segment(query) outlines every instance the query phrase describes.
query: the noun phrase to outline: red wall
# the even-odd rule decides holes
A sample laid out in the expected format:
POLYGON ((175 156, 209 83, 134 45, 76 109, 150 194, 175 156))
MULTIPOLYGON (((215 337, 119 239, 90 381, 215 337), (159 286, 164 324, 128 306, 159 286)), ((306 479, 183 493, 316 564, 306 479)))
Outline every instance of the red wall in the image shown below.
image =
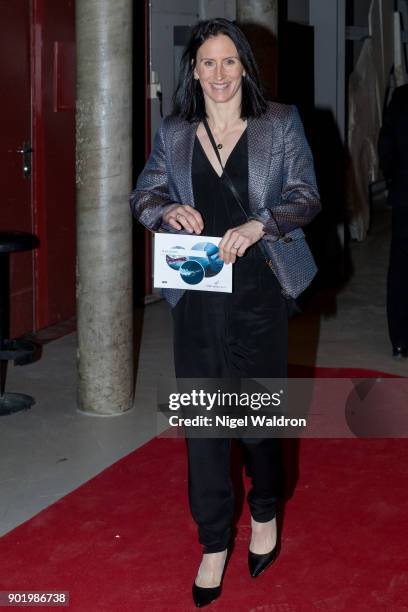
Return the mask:
MULTIPOLYGON (((1 126, 0 149, 0 232, 13 231, 32 232, 33 228, 31 197, 31 180, 23 176, 23 156, 18 151, 22 148, 23 143, 31 140, 30 75, 30 9, 28 0, 16 0, 12 2, 0 0, 0 108, 1 126)), ((33 254, 29 252, 11 254, 10 258, 11 324, 12 333, 19 334, 32 328, 34 316, 34 291, 33 254)))

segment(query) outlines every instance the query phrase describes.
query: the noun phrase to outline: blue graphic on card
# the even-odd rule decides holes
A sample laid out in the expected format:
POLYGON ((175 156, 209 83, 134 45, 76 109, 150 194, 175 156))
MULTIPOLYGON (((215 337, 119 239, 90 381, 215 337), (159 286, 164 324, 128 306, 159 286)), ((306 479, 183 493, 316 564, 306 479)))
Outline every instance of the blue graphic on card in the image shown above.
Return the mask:
POLYGON ((200 283, 204 277, 209 278, 213 277, 220 273, 224 265, 223 261, 219 256, 219 250, 218 246, 210 242, 201 242, 194 245, 187 254, 184 248, 180 246, 173 247, 177 253, 166 254, 166 263, 174 270, 179 271, 181 279, 186 283, 192 285, 200 283), (197 254, 193 253, 197 250, 197 254))

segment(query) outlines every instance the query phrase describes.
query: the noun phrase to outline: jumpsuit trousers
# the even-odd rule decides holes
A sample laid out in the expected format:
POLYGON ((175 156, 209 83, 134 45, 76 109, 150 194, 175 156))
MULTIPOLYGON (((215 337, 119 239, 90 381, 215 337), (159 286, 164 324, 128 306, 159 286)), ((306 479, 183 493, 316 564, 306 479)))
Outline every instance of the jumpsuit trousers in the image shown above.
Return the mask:
MULTIPOLYGON (((232 294, 192 290, 186 291, 176 306, 172 309, 175 371, 177 378, 287 378, 287 339, 288 317, 287 307, 278 282, 266 263, 258 246, 254 244, 233 266, 233 290, 232 294)), ((230 438, 187 438, 188 464, 188 483, 190 510, 198 528, 199 541, 203 546, 204 554, 224 551, 230 543, 234 510, 234 495, 230 474, 230 438)), ((280 440, 275 438, 240 438, 246 466, 253 482, 247 498, 252 516, 257 522, 267 522, 275 517, 277 503, 282 493, 283 475, 280 440)), ((197 137, 193 154, 192 175, 195 207, 202 215, 204 222, 203 235, 222 236, 227 229, 246 223, 246 219, 222 178, 218 176, 208 159, 197 137)), ((248 212, 248 163, 246 130, 229 156, 225 166, 248 212)))

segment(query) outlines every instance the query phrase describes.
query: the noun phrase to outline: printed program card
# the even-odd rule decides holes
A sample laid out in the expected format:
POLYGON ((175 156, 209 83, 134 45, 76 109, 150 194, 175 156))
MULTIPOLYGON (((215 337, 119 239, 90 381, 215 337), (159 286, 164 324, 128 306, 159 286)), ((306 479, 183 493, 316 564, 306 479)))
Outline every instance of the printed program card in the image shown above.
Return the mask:
POLYGON ((222 237, 218 237, 184 234, 155 233, 154 250, 154 287, 224 292, 232 293, 232 264, 226 264, 219 256, 219 244, 222 237))

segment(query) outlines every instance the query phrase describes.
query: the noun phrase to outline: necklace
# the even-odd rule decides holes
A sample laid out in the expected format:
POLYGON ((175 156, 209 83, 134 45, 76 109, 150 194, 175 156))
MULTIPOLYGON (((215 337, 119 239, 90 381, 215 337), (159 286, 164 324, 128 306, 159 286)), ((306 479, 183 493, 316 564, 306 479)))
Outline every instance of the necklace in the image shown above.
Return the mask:
POLYGON ((223 144, 221 143, 219 143, 216 145, 219 150, 221 150, 223 148, 223 144))
POLYGON ((217 149, 221 150, 223 148, 223 144, 222 143, 218 143, 216 146, 217 146, 217 149))

